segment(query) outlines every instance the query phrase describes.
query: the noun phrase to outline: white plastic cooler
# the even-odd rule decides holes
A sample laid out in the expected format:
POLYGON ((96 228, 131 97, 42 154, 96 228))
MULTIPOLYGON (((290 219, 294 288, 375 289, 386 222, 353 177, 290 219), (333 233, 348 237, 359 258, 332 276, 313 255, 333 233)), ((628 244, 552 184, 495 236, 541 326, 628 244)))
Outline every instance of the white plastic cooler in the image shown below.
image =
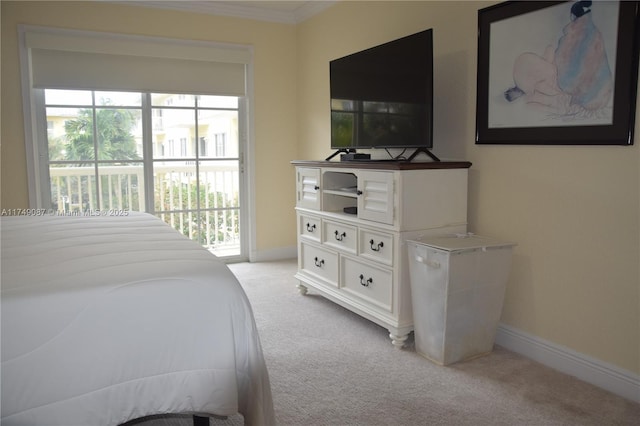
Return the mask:
POLYGON ((492 352, 497 326, 501 313, 511 261, 513 243, 498 241, 494 239, 470 234, 459 234, 408 241, 416 352, 442 366, 492 352))

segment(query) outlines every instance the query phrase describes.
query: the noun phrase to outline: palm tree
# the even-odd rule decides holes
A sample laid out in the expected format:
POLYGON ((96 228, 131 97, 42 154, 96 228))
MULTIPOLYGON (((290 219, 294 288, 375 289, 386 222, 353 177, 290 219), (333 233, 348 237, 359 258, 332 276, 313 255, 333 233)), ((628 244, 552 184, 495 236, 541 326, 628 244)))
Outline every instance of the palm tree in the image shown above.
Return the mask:
MULTIPOLYGON (((140 158, 136 150, 136 144, 132 131, 136 124, 136 111, 125 109, 102 109, 96 109, 97 149, 97 160, 139 160, 140 158)), ((94 147, 93 122, 93 109, 80 109, 76 119, 70 120, 65 123, 65 128, 67 144, 65 160, 79 161, 96 160, 96 147, 94 147)))
MULTIPOLYGON (((136 142, 133 133, 137 120, 138 110, 106 108, 95 108, 95 113, 97 140, 94 136, 94 109, 88 108, 79 110, 76 118, 69 120, 65 123, 65 135, 59 140, 55 139, 50 142, 50 148, 54 148, 54 159, 74 161, 74 167, 91 166, 95 160, 101 161, 108 160, 121 161, 142 160, 136 149, 136 142)), ((69 201, 77 205, 81 205, 83 210, 99 208, 88 200, 96 200, 96 183, 100 181, 99 189, 103 199, 107 198, 111 190, 113 196, 125 195, 124 199, 130 199, 126 195, 130 189, 127 185, 127 179, 118 180, 119 186, 108 185, 108 176, 73 176, 68 179, 60 182, 52 186, 52 199, 57 200, 58 192, 69 195, 69 201), (70 188, 82 188, 79 192, 70 188)), ((136 206, 138 194, 134 192, 132 196, 136 206)))

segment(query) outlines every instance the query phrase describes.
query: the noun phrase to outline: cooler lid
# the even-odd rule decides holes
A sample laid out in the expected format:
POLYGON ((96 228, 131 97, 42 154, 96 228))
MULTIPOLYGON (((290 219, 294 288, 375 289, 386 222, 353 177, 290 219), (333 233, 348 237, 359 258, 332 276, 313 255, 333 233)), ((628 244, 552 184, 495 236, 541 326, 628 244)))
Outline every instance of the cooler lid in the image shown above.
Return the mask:
POLYGON ((480 236, 470 233, 462 234, 451 234, 439 236, 426 237, 408 241, 418 244, 421 244, 450 252, 468 250, 486 248, 490 248, 511 247, 516 245, 515 243, 502 241, 489 237, 480 236))

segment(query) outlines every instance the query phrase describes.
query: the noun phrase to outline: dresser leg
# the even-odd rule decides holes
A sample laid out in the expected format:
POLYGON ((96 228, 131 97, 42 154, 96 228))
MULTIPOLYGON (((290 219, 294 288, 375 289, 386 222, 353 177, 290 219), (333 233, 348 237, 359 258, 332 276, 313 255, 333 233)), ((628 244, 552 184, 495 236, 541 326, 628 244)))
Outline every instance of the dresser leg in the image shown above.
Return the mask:
POLYGON ((297 287, 298 291, 301 295, 306 295, 308 291, 307 287, 300 283, 298 283, 296 287, 297 287))
POLYGON ((403 349, 404 344, 408 337, 408 334, 401 335, 390 333, 389 336, 395 348, 399 349, 403 349))

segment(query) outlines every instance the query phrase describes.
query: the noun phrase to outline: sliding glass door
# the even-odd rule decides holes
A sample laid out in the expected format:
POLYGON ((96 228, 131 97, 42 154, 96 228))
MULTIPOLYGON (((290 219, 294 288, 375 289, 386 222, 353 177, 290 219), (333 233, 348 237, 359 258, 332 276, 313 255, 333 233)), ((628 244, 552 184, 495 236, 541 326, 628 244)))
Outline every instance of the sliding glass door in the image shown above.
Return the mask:
POLYGON ((177 230, 206 247, 218 256, 230 258, 244 256, 242 232, 243 171, 241 167, 243 131, 242 98, 231 96, 200 96, 194 95, 45 89, 43 107, 46 124, 46 140, 40 166, 43 179, 43 204, 54 211, 66 214, 106 214, 110 212, 145 211, 155 214, 177 230))

